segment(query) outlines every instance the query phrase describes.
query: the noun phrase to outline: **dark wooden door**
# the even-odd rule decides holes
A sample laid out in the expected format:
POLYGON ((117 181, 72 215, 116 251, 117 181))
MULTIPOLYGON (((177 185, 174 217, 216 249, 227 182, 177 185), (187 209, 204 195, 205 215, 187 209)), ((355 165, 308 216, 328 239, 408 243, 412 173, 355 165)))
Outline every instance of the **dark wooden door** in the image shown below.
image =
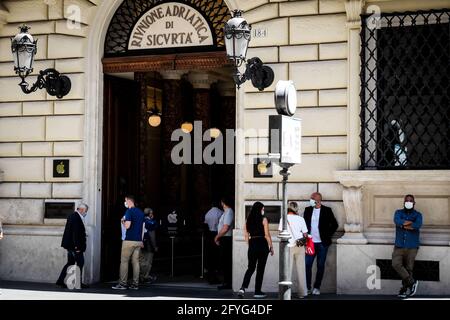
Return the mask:
POLYGON ((120 220, 125 211, 124 198, 127 194, 137 195, 139 183, 139 118, 140 92, 138 83, 134 81, 105 75, 104 88, 103 169, 102 212, 102 246, 101 277, 102 281, 118 280, 119 274, 120 257, 121 245, 121 235, 120 220))

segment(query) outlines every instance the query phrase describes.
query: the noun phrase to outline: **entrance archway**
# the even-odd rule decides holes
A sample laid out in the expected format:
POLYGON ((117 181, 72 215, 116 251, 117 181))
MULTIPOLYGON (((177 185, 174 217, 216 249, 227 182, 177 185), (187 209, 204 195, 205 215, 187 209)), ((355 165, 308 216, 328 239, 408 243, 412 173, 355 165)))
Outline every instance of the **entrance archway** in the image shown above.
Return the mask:
MULTIPOLYGON (((109 1, 102 3, 98 10, 98 13, 91 28, 89 38, 86 81, 87 85, 86 92, 86 120, 85 125, 86 129, 85 150, 86 157, 85 162, 85 180, 84 197, 92 206, 94 214, 90 217, 93 228, 89 234, 91 238, 89 242, 90 250, 88 250, 86 274, 90 282, 97 282, 100 278, 101 235, 102 215, 102 192, 103 154, 102 156, 103 140, 102 134, 103 130, 103 90, 104 84, 102 68, 100 61, 104 56, 103 51, 103 47, 106 36, 107 29, 115 13, 123 1, 109 1)), ((175 52, 176 60, 178 67, 182 65, 187 69, 195 64, 189 54, 181 55, 175 52)), ((207 69, 212 60, 217 60, 218 55, 216 51, 217 56, 214 58, 214 54, 204 55, 203 62, 197 64, 198 68, 203 69, 207 69)), ((235 4, 231 1, 225 1, 230 9, 236 8, 235 4)), ((167 59, 170 58, 170 53, 165 55, 167 59)), ((140 66, 142 69, 142 62, 137 62, 140 66)), ((134 71, 142 71, 144 70, 138 68, 134 71)), ((124 71, 117 68, 116 71, 124 71)), ((197 59, 202 58, 197 55, 197 59)), ((148 66, 143 69, 148 70, 148 66)))

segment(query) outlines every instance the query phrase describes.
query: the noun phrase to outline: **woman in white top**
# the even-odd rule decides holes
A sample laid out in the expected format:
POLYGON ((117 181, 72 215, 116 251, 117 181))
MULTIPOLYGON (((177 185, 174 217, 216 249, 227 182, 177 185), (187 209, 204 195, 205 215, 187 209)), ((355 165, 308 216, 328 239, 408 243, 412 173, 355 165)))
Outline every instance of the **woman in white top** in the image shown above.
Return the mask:
MULTIPOLYGON (((297 275, 297 296, 301 299, 307 296, 306 271, 305 266, 305 246, 297 246, 297 240, 308 236, 308 230, 304 218, 298 214, 298 204, 295 202, 290 202, 289 204, 287 220, 288 224, 288 230, 291 236, 288 246, 290 250, 290 267, 289 271, 292 276, 294 264, 297 275)), ((282 221, 280 221, 279 231, 282 231, 282 221)))

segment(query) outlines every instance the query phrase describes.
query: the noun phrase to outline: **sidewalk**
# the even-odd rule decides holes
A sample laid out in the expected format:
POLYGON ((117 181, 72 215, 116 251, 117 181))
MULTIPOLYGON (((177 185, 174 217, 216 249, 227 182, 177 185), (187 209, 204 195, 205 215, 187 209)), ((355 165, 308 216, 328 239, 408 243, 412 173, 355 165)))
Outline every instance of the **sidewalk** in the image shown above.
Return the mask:
MULTIPOLYGON (((52 284, 33 283, 21 282, 6 282, 2 281, 0 284, 0 300, 180 300, 223 300, 238 299, 237 295, 230 290, 222 291, 218 291, 216 286, 212 286, 202 283, 157 283, 140 287, 138 291, 129 290, 121 291, 116 291, 111 289, 112 283, 104 283, 91 286, 91 288, 80 290, 74 290, 62 289, 52 284)), ((358 296, 350 295, 323 294, 319 296, 310 296, 304 300, 401 300, 394 295, 392 296, 380 295, 362 295, 358 296)), ((439 296, 416 296, 410 299, 418 300, 429 299, 441 299, 450 300, 450 296, 445 297, 439 296)), ((269 293, 267 299, 278 299, 277 293, 269 293)), ((253 299, 252 294, 248 292, 248 299, 253 299)))

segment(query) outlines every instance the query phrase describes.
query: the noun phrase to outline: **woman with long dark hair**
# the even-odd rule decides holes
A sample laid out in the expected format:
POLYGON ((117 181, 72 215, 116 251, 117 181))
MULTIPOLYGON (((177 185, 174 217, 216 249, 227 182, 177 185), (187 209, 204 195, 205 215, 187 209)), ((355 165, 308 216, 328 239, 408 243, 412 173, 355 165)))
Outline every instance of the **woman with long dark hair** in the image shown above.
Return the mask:
POLYGON ((238 293, 240 297, 243 297, 248 286, 251 278, 256 269, 255 291, 254 298, 265 298, 266 294, 261 291, 265 268, 269 252, 273 255, 274 254, 272 242, 269 230, 269 224, 268 220, 264 215, 264 205, 260 202, 255 202, 247 219, 244 232, 245 239, 249 246, 248 251, 248 268, 245 274, 241 288, 238 293))

